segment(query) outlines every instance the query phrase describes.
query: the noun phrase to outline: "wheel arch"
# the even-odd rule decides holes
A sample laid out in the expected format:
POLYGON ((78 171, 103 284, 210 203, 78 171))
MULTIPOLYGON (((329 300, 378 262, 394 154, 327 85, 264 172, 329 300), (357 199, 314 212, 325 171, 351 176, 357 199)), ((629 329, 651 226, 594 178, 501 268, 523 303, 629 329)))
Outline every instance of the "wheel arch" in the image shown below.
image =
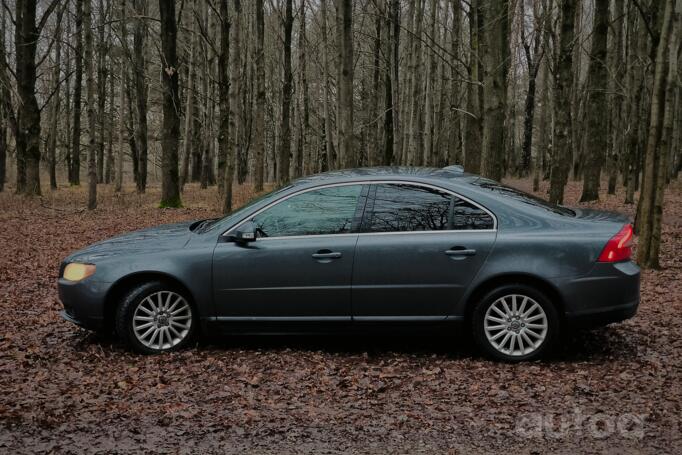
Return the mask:
POLYGON ((114 324, 116 309, 128 291, 134 287, 141 284, 153 281, 160 281, 168 283, 179 288, 188 299, 198 316, 199 314, 198 307, 194 296, 189 287, 172 275, 163 272, 153 271, 140 271, 125 276, 116 281, 110 288, 105 297, 104 314, 104 325, 110 328, 114 328, 114 324))
POLYGON ((469 322, 476 306, 485 293, 500 286, 514 284, 521 284, 533 287, 547 296, 555 306, 559 316, 559 320, 563 321, 565 317, 565 303, 557 287, 548 281, 536 275, 525 273, 505 273, 490 277, 475 286, 475 287, 467 296, 465 302, 464 315, 465 321, 469 322))

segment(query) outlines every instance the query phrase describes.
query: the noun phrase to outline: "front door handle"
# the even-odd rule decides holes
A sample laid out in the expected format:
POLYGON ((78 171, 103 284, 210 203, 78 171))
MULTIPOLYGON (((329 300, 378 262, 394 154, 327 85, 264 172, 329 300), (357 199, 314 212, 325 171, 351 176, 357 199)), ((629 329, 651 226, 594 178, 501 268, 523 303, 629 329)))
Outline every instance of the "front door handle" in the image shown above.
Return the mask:
POLYGON ((475 249, 469 249, 462 247, 454 247, 450 249, 445 251, 445 254, 449 256, 473 256, 477 253, 475 249))
POLYGON ((342 257, 342 253, 340 252, 333 252, 326 250, 324 251, 320 251, 311 255, 315 259, 337 259, 342 257))

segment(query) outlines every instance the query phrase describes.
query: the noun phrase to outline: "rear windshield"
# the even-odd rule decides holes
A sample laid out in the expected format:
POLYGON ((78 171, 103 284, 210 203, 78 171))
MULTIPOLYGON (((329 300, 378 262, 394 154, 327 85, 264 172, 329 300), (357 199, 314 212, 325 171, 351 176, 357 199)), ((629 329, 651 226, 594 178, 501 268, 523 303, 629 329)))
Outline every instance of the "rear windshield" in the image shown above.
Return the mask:
POLYGON ((516 200, 560 215, 575 217, 575 211, 560 205, 553 204, 540 198, 516 189, 488 179, 480 178, 471 183, 479 187, 516 200))

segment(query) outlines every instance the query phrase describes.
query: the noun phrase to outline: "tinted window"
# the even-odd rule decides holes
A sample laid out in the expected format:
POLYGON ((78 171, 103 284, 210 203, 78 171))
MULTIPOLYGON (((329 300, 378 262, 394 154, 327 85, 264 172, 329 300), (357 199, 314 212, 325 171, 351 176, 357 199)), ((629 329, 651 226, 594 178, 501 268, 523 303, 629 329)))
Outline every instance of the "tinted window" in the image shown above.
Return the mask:
POLYGON ((347 233, 351 231, 357 203, 362 188, 360 184, 325 188, 306 192, 289 198, 256 215, 253 220, 261 237, 275 237, 347 233))
POLYGON ((538 197, 499 183, 491 180, 481 178, 471 183, 473 184, 501 195, 509 197, 521 202, 558 214, 568 216, 575 216, 575 212, 568 208, 559 205, 553 204, 538 197))
POLYGON ((494 223, 492 216, 482 209, 462 199, 453 196, 452 229, 457 230, 486 229, 493 229, 494 223))
POLYGON ((368 206, 372 208, 363 230, 367 232, 394 232, 477 229, 493 229, 493 219, 487 212, 466 201, 442 191, 426 187, 403 184, 379 184, 371 197, 368 206))
POLYGON ((449 214, 451 202, 451 195, 430 188, 418 186, 401 184, 378 184, 373 197, 373 205, 371 217, 364 231, 373 232, 419 231, 442 230, 448 228, 449 214))

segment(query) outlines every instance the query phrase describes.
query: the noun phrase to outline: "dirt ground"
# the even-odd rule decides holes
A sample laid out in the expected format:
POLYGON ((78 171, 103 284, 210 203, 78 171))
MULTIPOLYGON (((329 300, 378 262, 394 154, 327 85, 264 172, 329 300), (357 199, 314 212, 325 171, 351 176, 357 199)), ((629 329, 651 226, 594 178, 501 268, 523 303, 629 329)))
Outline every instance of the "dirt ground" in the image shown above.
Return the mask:
MULTIPOLYGON (((635 319, 595 331, 578 333, 565 341, 557 353, 546 361, 516 365, 494 363, 481 358, 463 337, 391 339, 361 338, 240 337, 220 341, 200 341, 196 347, 176 354, 151 357, 132 355, 114 341, 101 339, 60 319, 56 283, 59 263, 69 252, 111 235, 161 223, 218 216, 216 191, 189 186, 183 196, 186 209, 158 210, 158 188, 138 197, 131 188, 122 196, 100 189, 100 208, 93 212, 84 211, 85 189, 62 189, 33 201, 2 192, 0 199, 0 453, 56 452, 121 453, 157 452, 174 453, 487 453, 491 452, 554 453, 682 453, 682 242, 682 183, 674 182, 668 191, 662 243, 663 269, 642 274, 642 303, 635 319)), ((635 207, 622 205, 622 192, 588 205, 632 213, 635 207)), ((570 182, 566 203, 576 205, 580 185, 570 182)), ((250 195, 241 189, 236 195, 240 204, 250 195)), ((511 181, 526 190, 528 181, 511 181)))

